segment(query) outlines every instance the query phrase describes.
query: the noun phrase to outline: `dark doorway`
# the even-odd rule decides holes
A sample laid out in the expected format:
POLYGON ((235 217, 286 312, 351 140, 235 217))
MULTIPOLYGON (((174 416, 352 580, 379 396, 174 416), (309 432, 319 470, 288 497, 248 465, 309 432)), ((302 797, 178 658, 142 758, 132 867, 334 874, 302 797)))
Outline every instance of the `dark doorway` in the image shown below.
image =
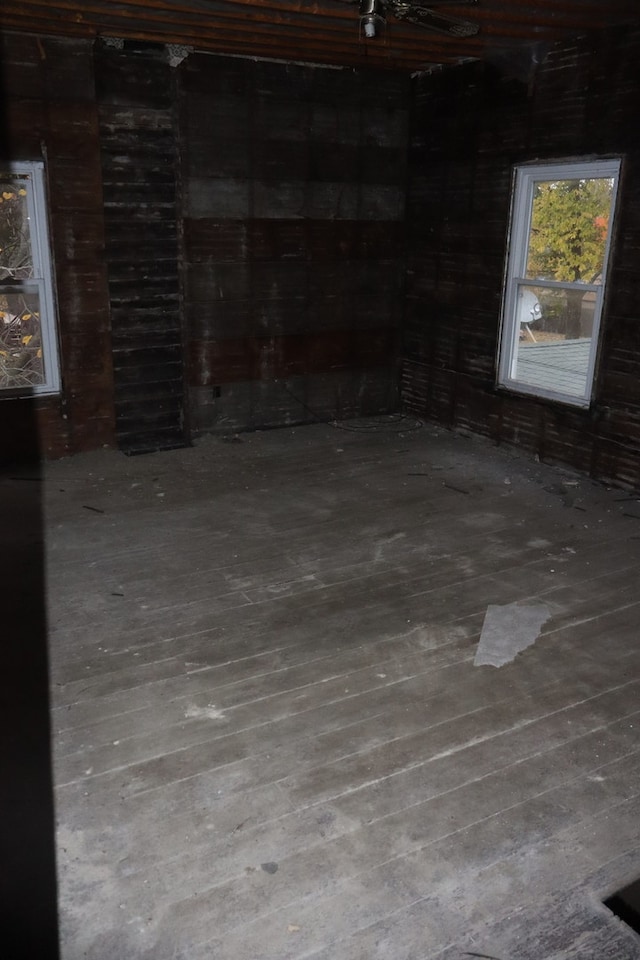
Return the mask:
POLYGON ((640 934, 640 878, 632 883, 618 891, 612 896, 604 901, 605 905, 625 923, 635 931, 640 934))

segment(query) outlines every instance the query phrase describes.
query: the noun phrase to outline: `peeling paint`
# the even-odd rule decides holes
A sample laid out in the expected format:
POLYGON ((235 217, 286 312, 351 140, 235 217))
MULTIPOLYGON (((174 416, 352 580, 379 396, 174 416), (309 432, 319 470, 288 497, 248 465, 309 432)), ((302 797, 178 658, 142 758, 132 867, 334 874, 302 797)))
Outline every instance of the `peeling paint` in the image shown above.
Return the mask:
POLYGON ((505 605, 488 605, 474 662, 475 666, 488 665, 499 667, 514 660, 517 655, 529 647, 537 640, 542 626, 549 618, 551 614, 549 608, 545 604, 529 605, 521 605, 516 602, 505 605))

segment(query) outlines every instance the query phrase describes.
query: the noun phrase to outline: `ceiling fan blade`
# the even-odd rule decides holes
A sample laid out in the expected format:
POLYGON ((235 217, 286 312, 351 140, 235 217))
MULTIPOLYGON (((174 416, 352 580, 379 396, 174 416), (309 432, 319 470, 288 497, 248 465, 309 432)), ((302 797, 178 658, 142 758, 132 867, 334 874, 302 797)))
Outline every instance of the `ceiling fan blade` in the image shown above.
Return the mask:
MULTIPOLYGON (((403 2, 405 6, 410 6, 414 8, 421 8, 432 9, 441 6, 449 7, 456 6, 477 6, 480 0, 411 0, 411 4, 408 0, 397 0, 398 3, 403 2)), ((392 7, 394 4, 393 0, 381 0, 382 5, 392 7)), ((339 0, 343 2, 356 5, 361 0, 339 0)))
POLYGON ((427 7, 423 7, 413 3, 400 1, 398 2, 389 2, 388 5, 390 10, 395 17, 456 38, 464 38, 476 35, 480 28, 477 23, 435 12, 427 7))
MULTIPOLYGON (((440 6, 450 7, 453 6, 477 6, 480 0, 410 0, 398 0, 399 3, 402 2, 406 5, 416 8, 422 8, 431 9, 440 6)), ((389 4, 393 6, 393 0, 388 0, 389 4)))

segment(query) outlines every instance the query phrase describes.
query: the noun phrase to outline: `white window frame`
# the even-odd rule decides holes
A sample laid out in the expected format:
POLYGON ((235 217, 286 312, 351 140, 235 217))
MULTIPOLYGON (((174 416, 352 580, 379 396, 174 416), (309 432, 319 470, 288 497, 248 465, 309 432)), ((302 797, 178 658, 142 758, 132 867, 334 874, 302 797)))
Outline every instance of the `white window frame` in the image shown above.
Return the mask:
POLYGON ((503 298, 497 384, 513 392, 546 398, 574 406, 586 408, 591 404, 599 342, 600 324, 605 293, 621 165, 621 159, 596 160, 591 160, 522 165, 515 168, 508 256, 503 298), (614 182, 612 195, 610 224, 607 237, 601 282, 597 284, 562 282, 526 277, 526 270, 535 185, 538 181, 555 180, 590 179, 595 178, 612 178, 614 182), (518 315, 518 295, 520 288, 533 286, 554 289, 569 289, 578 288, 586 293, 593 292, 595 296, 594 316, 585 390, 582 396, 547 389, 522 382, 516 377, 516 364, 520 330, 520 319, 518 315))
POLYGON ((61 387, 56 317, 53 287, 53 277, 46 195, 44 161, 0 163, 0 172, 15 175, 29 176, 31 189, 27 190, 27 207, 33 266, 33 277, 15 284, 0 280, 0 293, 14 293, 22 288, 38 293, 40 312, 40 333, 42 346, 44 382, 23 387, 0 388, 0 399, 26 396, 59 394, 61 387))

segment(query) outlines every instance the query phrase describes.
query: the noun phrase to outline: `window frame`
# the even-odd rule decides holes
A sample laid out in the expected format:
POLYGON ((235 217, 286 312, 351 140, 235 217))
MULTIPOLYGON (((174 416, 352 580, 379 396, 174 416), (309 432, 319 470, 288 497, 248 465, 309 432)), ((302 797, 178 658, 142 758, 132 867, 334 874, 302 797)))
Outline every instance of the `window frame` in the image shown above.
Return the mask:
POLYGON ((14 293, 21 288, 36 290, 39 298, 40 330, 44 376, 43 383, 26 386, 0 387, 0 400, 21 397, 55 395, 61 393, 61 381, 56 310, 53 283, 53 267, 50 244, 50 237, 44 161, 14 161, 0 165, 0 173, 16 176, 29 176, 30 188, 27 192, 27 209, 32 258, 33 276, 26 280, 10 283, 0 280, 0 293, 14 293))
POLYGON ((514 167, 509 238, 500 321, 500 334, 496 382, 497 387, 516 393, 555 401, 575 407, 587 408, 592 404, 597 358, 599 353, 601 321, 611 254, 612 237, 616 214, 622 161, 620 157, 524 164, 514 167), (611 213, 605 246, 601 283, 596 284, 566 281, 543 280, 526 276, 535 184, 541 181, 590 179, 609 178, 614 180, 611 201, 611 213), (595 294, 593 322, 585 389, 582 397, 526 383, 514 376, 520 332, 520 324, 517 307, 520 287, 539 287, 551 289, 578 289, 595 294))

